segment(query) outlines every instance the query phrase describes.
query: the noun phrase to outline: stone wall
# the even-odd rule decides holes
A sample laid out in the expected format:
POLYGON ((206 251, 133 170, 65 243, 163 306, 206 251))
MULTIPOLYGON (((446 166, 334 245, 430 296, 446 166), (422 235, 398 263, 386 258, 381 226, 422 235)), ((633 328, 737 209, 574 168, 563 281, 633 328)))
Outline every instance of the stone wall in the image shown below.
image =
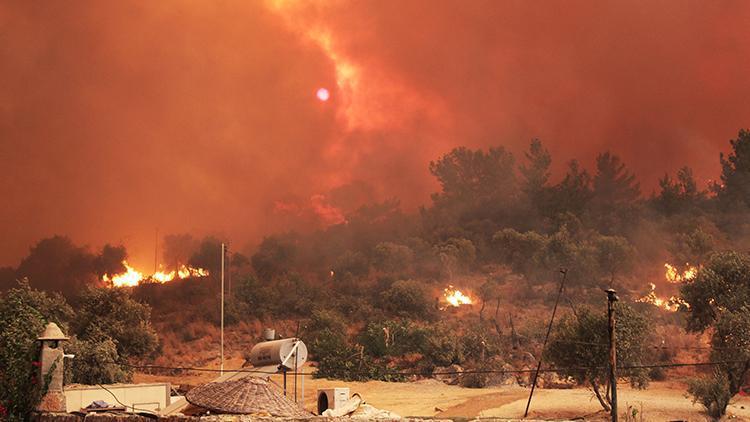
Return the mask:
MULTIPOLYGON (((262 421, 275 422, 279 421, 290 422, 350 422, 363 419, 354 419, 343 417, 339 418, 313 417, 306 419, 259 417, 247 415, 216 415, 199 417, 177 416, 168 416, 152 418, 134 415, 104 414, 91 414, 84 417, 71 414, 37 414, 32 418, 32 422, 152 422, 156 421, 161 422, 241 422, 262 421)), ((550 422, 550 421, 490 418, 468 420, 468 422, 550 422)), ((398 422, 451 422, 451 419, 434 419, 404 418, 398 422)), ((603 419, 593 419, 590 421, 608 421, 608 417, 603 419)), ((384 419, 378 419, 379 422, 390 422, 384 419)), ((567 420, 558 420, 558 422, 574 422, 567 420)), ((460 418, 463 422, 468 419, 460 418)))

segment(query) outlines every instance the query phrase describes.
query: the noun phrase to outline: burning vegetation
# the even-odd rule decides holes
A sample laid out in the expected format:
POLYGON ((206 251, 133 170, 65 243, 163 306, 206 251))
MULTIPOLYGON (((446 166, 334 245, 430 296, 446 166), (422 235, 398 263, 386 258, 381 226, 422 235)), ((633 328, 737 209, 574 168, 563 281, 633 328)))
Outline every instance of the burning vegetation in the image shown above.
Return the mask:
POLYGON ((205 277, 209 275, 208 270, 182 265, 176 270, 168 271, 159 271, 149 275, 145 275, 128 264, 127 261, 122 261, 122 265, 125 267, 126 271, 122 273, 110 276, 106 274, 102 276, 102 280, 114 287, 133 287, 145 282, 152 282, 165 283, 176 279, 185 279, 191 277, 205 277))
MULTIPOLYGON (((428 373, 457 365, 463 370, 526 365, 524 355, 540 350, 544 324, 561 268, 565 268, 565 290, 571 314, 589 315, 591 327, 598 327, 604 314, 602 287, 616 286, 624 309, 628 302, 641 302, 671 312, 684 311, 690 324, 678 328, 668 312, 642 312, 646 306, 631 307, 652 320, 638 326, 665 326, 676 332, 700 332, 719 321, 717 315, 732 307, 733 286, 750 285, 750 257, 717 251, 742 248, 750 228, 735 223, 750 215, 750 198, 743 202, 744 179, 734 173, 750 174, 750 132, 742 132, 729 159, 722 175, 723 184, 702 192, 684 168, 677 181, 665 177, 660 193, 644 199, 634 175, 615 154, 601 153, 591 174, 574 160, 557 182, 550 177, 551 156, 539 140, 533 140, 519 167, 512 154, 500 146, 487 151, 455 148, 428 166, 440 185, 430 204, 418 213, 404 213, 396 200, 366 205, 347 213, 339 222, 315 231, 286 232, 266 237, 248 257, 235 250, 224 258, 228 277, 233 283, 226 289, 225 325, 245 328, 272 319, 309 343, 318 376, 343 379, 396 381, 406 379, 393 371, 416 369, 428 373), (717 284, 703 276, 710 270, 727 280, 717 284), (643 273, 653 281, 643 295, 643 273), (691 263, 678 266, 663 261, 691 263)), ((225 240, 174 235, 164 238, 162 259, 169 270, 147 275, 131 266, 124 247, 106 246, 95 253, 60 236, 40 241, 18 267, 5 272, 14 280, 27 277, 33 287, 62 291, 72 297, 98 286, 133 286, 128 289, 100 289, 112 295, 128 295, 153 307, 154 322, 164 341, 164 360, 191 366, 190 348, 202 340, 210 347, 220 306, 219 284, 200 280, 221 269, 220 246, 225 240)), ((483 386, 491 382, 489 376, 479 375, 458 380, 462 385, 483 386)), ((726 319, 725 324, 743 323, 741 310, 736 310, 740 321, 726 319)), ((94 345, 110 351, 113 345, 94 345)), ((579 332, 573 324, 568 334, 579 332)))
MULTIPOLYGON (((649 283, 650 290, 648 294, 640 298, 636 299, 636 302, 643 303, 649 303, 661 309, 671 312, 675 312, 681 309, 689 309, 691 305, 678 296, 673 295, 668 298, 660 297, 656 292, 657 287, 655 283, 649 283)), ((665 276, 665 281, 669 284, 677 284, 690 281, 694 279, 698 273, 699 269, 686 263, 682 272, 677 267, 665 262, 664 267, 666 269, 665 276)))
POLYGON ((444 289, 444 293, 443 296, 446 303, 450 306, 455 307, 459 307, 463 305, 472 305, 473 303, 472 299, 468 296, 459 290, 455 288, 450 284, 448 287, 444 289))
POLYGON ((664 266, 666 270, 666 280, 672 283, 679 283, 693 279, 696 275, 698 271, 698 268, 690 265, 689 263, 686 263, 682 272, 676 267, 668 263, 665 263, 664 266))

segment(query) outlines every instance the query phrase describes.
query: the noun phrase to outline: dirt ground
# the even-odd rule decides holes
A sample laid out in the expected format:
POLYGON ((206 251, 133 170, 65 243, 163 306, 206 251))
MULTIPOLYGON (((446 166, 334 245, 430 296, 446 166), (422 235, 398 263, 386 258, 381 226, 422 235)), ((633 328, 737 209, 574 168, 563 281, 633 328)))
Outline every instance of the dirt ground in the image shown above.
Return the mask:
MULTIPOLYGON (((374 381, 366 382, 344 382, 335 380, 317 379, 307 376, 304 381, 304 407, 311 411, 316 411, 316 400, 315 391, 322 388, 349 387, 352 393, 359 393, 366 402, 378 408, 390 410, 402 416, 413 416, 447 418, 521 418, 523 414, 530 389, 514 386, 509 386, 475 389, 447 385, 435 380, 400 383, 374 381)), ((686 385, 678 382, 654 382, 645 390, 635 390, 624 384, 618 387, 621 415, 636 413, 634 421, 660 422, 665 421, 680 421, 701 422, 711 420, 704 414, 700 405, 694 404, 686 394, 686 385)), ((580 418, 595 421, 608 419, 590 390, 582 388, 571 389, 536 389, 531 406, 530 417, 547 420, 580 418)), ((165 376, 136 374, 134 382, 171 382, 175 387, 181 384, 199 385, 218 377, 217 373, 199 372, 177 376, 165 376)), ((727 420, 750 421, 750 397, 737 397, 729 406, 727 420)), ((226 364, 227 369, 241 367, 242 359, 229 359, 226 364)), ((294 397, 293 378, 288 379, 288 395, 294 397)), ((302 401, 302 381, 298 378, 297 397, 302 401)), ((278 384, 282 385, 282 377, 276 375, 271 378, 278 384)))

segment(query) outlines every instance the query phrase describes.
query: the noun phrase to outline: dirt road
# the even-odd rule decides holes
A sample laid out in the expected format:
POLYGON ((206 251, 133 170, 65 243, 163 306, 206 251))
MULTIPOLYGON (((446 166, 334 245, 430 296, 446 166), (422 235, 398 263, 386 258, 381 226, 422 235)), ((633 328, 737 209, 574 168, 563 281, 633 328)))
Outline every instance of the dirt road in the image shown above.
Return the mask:
MULTIPOLYGON (((364 382, 346 382, 314 378, 307 376, 304 383, 305 389, 304 406, 311 411, 316 411, 315 391, 322 388, 349 387, 352 393, 359 393, 368 404, 406 416, 476 418, 474 417, 519 418, 523 415, 529 390, 525 388, 514 386, 473 389, 451 386, 435 380, 427 380, 405 383, 393 383, 376 381, 364 382)), ((685 384, 674 382, 654 382, 645 390, 634 390, 623 384, 619 388, 620 414, 635 412, 635 421, 657 422, 666 421, 682 421, 701 422, 709 420, 699 404, 694 404, 686 395, 685 384)), ((537 389, 531 407, 530 416, 540 419, 564 419, 607 420, 600 406, 589 390, 581 388, 563 390, 537 389)), ((211 373, 198 373, 173 377, 136 374, 135 382, 167 381, 177 385, 185 383, 195 385, 211 381, 217 374, 211 373)), ((750 421, 750 397, 737 396, 727 411, 734 421, 750 421)), ((302 382, 298 379, 297 390, 298 399, 302 399, 302 382)), ((294 397, 293 382, 290 377, 288 385, 290 397, 294 397)), ((273 376, 274 382, 281 384, 281 376, 273 376)))

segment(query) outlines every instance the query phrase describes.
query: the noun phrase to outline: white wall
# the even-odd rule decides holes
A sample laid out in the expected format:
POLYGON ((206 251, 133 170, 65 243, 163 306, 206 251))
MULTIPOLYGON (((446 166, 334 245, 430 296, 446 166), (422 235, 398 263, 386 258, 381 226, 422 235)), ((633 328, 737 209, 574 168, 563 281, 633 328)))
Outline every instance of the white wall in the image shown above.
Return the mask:
POLYGON ((134 406, 136 411, 140 410, 159 411, 169 405, 171 385, 167 383, 156 383, 152 384, 123 384, 105 385, 109 392, 99 386, 77 385, 64 387, 67 411, 76 411, 89 405, 95 400, 102 400, 113 406, 121 406, 112 394, 116 396, 118 400, 127 406, 130 412, 134 406))

